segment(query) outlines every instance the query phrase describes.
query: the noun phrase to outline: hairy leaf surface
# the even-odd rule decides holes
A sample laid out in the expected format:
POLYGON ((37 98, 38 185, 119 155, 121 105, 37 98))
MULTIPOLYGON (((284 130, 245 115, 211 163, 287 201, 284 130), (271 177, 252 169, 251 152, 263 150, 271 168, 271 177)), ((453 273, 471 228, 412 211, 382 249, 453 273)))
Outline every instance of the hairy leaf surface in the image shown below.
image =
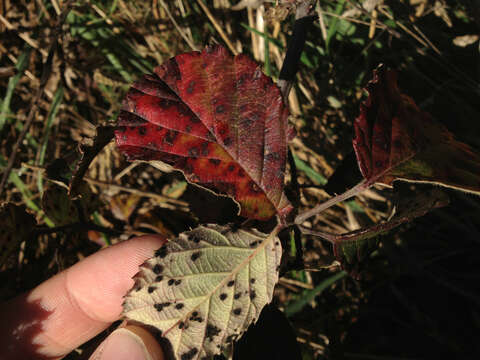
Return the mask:
POLYGON ((457 141, 445 126, 433 120, 430 114, 420 110, 411 98, 401 93, 397 85, 397 73, 380 66, 374 73, 374 79, 368 84, 369 98, 361 107, 361 113, 355 121, 355 137, 353 144, 360 169, 368 184, 379 183, 390 185, 396 180, 431 183, 468 192, 480 194, 480 155, 472 150, 467 144, 457 141))
POLYGON ((170 341, 176 359, 199 359, 219 353, 222 347, 237 338, 258 318, 263 307, 272 300, 274 286, 278 279, 278 270, 282 253, 281 244, 276 236, 263 234, 255 230, 232 229, 227 226, 210 225, 199 227, 191 231, 180 234, 178 238, 173 239, 157 251, 154 257, 144 263, 135 278, 135 285, 125 298, 123 315, 128 319, 152 326, 162 331, 162 335, 170 341))
POLYGON ((283 192, 288 138, 291 134, 287 125, 288 112, 278 88, 261 70, 257 64, 244 55, 232 57, 222 46, 211 46, 200 52, 185 53, 172 58, 156 69, 154 75, 148 75, 134 84, 127 94, 118 121, 118 128, 115 133, 118 147, 131 160, 161 160, 183 171, 188 180, 214 190, 226 193, 240 203, 242 216, 264 220, 268 219, 277 213, 286 214, 291 208, 283 192))

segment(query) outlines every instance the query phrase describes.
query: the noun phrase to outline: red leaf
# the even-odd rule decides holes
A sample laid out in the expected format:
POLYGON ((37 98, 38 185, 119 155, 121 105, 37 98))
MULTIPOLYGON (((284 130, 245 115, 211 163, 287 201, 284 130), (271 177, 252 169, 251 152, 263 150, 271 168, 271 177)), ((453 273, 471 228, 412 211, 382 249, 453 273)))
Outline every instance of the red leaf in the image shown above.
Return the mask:
POLYGON ((185 53, 169 60, 155 70, 155 75, 148 75, 134 84, 127 94, 118 121, 119 127, 115 133, 118 146, 130 160, 161 160, 183 171, 188 180, 230 195, 241 204, 241 216, 264 220, 270 218, 277 213, 285 215, 291 207, 283 192, 289 130, 287 122, 288 112, 278 88, 261 70, 257 64, 244 55, 230 56, 225 48, 219 46, 208 47, 202 52, 185 53))
POLYGON ((353 143, 359 166, 368 186, 378 182, 389 185, 396 180, 433 183, 447 187, 480 194, 480 155, 476 153, 467 145, 456 140, 443 124, 435 122, 429 114, 419 109, 413 99, 401 93, 397 85, 397 73, 380 66, 374 73, 374 79, 368 84, 369 98, 361 107, 361 113, 354 123, 356 136, 353 143))

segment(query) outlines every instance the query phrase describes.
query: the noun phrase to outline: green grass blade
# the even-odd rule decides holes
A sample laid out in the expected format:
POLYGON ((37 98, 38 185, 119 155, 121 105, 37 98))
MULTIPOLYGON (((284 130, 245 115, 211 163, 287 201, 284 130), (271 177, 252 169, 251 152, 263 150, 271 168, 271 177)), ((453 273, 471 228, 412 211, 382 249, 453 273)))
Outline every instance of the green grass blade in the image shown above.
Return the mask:
POLYGON ((106 49, 104 49, 103 53, 112 65, 117 72, 118 72, 127 83, 131 83, 133 79, 132 78, 129 73, 125 70, 123 66, 119 60, 116 55, 106 49))
POLYGON ((309 165, 300 159, 295 155, 293 155, 294 161, 297 168, 299 170, 305 173, 306 176, 315 183, 319 185, 324 185, 326 184, 328 180, 323 176, 310 167, 309 165))
MULTIPOLYGON (((271 76, 271 67, 269 49, 269 38, 270 37, 266 36, 264 37, 265 41, 265 55, 264 59, 265 67, 265 73, 267 76, 271 76)), ((267 36, 267 34, 268 29, 266 23, 264 26, 264 32, 267 36)))
MULTIPOLYGON (((44 213, 42 209, 32 200, 33 195, 32 194, 20 177, 15 171, 12 171, 9 176, 9 180, 18 190, 21 194, 24 201, 27 207, 41 215, 46 225, 50 227, 54 227, 55 225, 44 213)), ((0 154, 0 168, 6 168, 7 162, 0 154)))
MULTIPOLYGON (((326 50, 328 54, 329 52, 329 47, 331 40, 335 35, 337 33, 337 29, 339 24, 339 17, 335 16, 330 19, 327 33, 326 44, 326 50)), ((337 4, 336 8, 334 12, 337 15, 341 15, 344 9, 345 4, 345 0, 339 0, 337 4)))
MULTIPOLYGON (((269 36, 263 32, 259 31, 256 29, 251 27, 246 24, 242 23, 240 23, 241 26, 250 31, 260 36, 264 37, 265 41, 270 43, 274 45, 280 49, 282 52, 285 48, 285 47, 281 42, 276 39, 269 36)), ((308 58, 305 54, 306 53, 302 52, 300 60, 300 62, 309 68, 314 68, 315 66, 308 58)))
MULTIPOLYGON (((38 165, 42 166, 44 163, 46 150, 48 143, 50 132, 54 119, 55 119, 63 99, 63 87, 59 86, 56 91, 53 98, 49 113, 48 114, 42 141, 40 149, 38 165)), ((40 193, 43 193, 43 177, 40 172, 37 177, 37 185, 40 193)))
POLYGON ((326 279, 320 284, 311 290, 305 291, 299 299, 289 304, 285 309, 285 313, 287 317, 292 316, 302 310, 304 306, 305 306, 312 301, 326 289, 339 280, 346 276, 348 272, 341 271, 331 276, 326 279))
POLYGON ((57 115, 58 111, 63 99, 63 95, 64 91, 62 86, 59 86, 57 90, 54 95, 49 113, 47 117, 47 121, 46 123, 45 130, 41 145, 39 159, 38 165, 43 165, 50 132, 53 121, 57 115))
POLYGON ((14 91, 20 79, 23 75, 23 73, 28 66, 30 57, 31 47, 27 46, 25 50, 20 55, 15 66, 17 73, 9 79, 5 96, 0 109, 0 131, 2 130, 5 124, 7 116, 9 112, 10 104, 14 91))

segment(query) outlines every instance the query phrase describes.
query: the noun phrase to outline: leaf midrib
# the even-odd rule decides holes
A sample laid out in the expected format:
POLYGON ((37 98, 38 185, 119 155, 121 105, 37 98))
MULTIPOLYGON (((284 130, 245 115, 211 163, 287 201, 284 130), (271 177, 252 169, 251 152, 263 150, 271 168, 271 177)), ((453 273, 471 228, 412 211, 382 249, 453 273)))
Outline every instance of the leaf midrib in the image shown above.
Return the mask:
MULTIPOLYGON (((229 273, 233 276, 226 276, 224 280, 220 281, 220 283, 210 292, 206 295, 203 296, 210 299, 216 291, 226 284, 228 280, 232 277, 236 277, 236 275, 245 265, 250 263, 252 258, 254 258, 259 252, 261 250, 265 251, 264 249, 270 241, 275 238, 281 228, 278 225, 262 242, 258 247, 254 249, 250 255, 243 261, 239 264, 229 273)), ((191 313, 199 308, 203 303, 201 300, 191 311, 187 313, 182 317, 168 329, 163 332, 164 336, 178 325, 178 321, 188 318, 191 313)), ((203 227, 204 229, 211 230, 207 228, 203 227)), ((205 320, 209 317, 205 316, 205 320)), ((222 236, 226 236, 222 234, 222 236)))

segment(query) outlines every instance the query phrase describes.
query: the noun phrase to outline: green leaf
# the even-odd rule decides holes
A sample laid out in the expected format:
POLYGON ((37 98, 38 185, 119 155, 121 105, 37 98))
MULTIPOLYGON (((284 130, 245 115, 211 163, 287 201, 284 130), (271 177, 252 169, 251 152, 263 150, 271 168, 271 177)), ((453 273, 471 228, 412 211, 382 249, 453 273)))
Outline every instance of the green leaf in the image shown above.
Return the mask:
POLYGON ((390 220, 365 228, 339 235, 333 236, 334 252, 336 257, 343 265, 350 264, 355 264, 360 261, 378 247, 379 236, 385 234, 394 228, 402 224, 424 215, 433 209, 447 205, 449 200, 445 192, 437 188, 432 188, 428 189, 424 189, 413 196, 401 193, 397 202, 396 208, 396 212, 390 220))
POLYGON ((227 226, 210 225, 199 227, 191 231, 183 233, 156 251, 155 256, 144 263, 135 278, 135 285, 125 298, 123 315, 126 319, 152 326, 162 331, 162 335, 170 341, 175 358, 201 359, 219 353, 224 346, 242 334, 258 318, 263 307, 272 300, 274 286, 278 280, 278 270, 282 253, 281 244, 275 233, 268 235, 255 230, 233 229, 227 226))
POLYGON ((321 283, 311 290, 305 291, 299 299, 291 303, 286 307, 285 312, 286 316, 288 317, 292 316, 300 311, 309 303, 314 300, 316 296, 320 295, 322 292, 333 284, 347 275, 347 272, 341 271, 325 279, 321 283))

